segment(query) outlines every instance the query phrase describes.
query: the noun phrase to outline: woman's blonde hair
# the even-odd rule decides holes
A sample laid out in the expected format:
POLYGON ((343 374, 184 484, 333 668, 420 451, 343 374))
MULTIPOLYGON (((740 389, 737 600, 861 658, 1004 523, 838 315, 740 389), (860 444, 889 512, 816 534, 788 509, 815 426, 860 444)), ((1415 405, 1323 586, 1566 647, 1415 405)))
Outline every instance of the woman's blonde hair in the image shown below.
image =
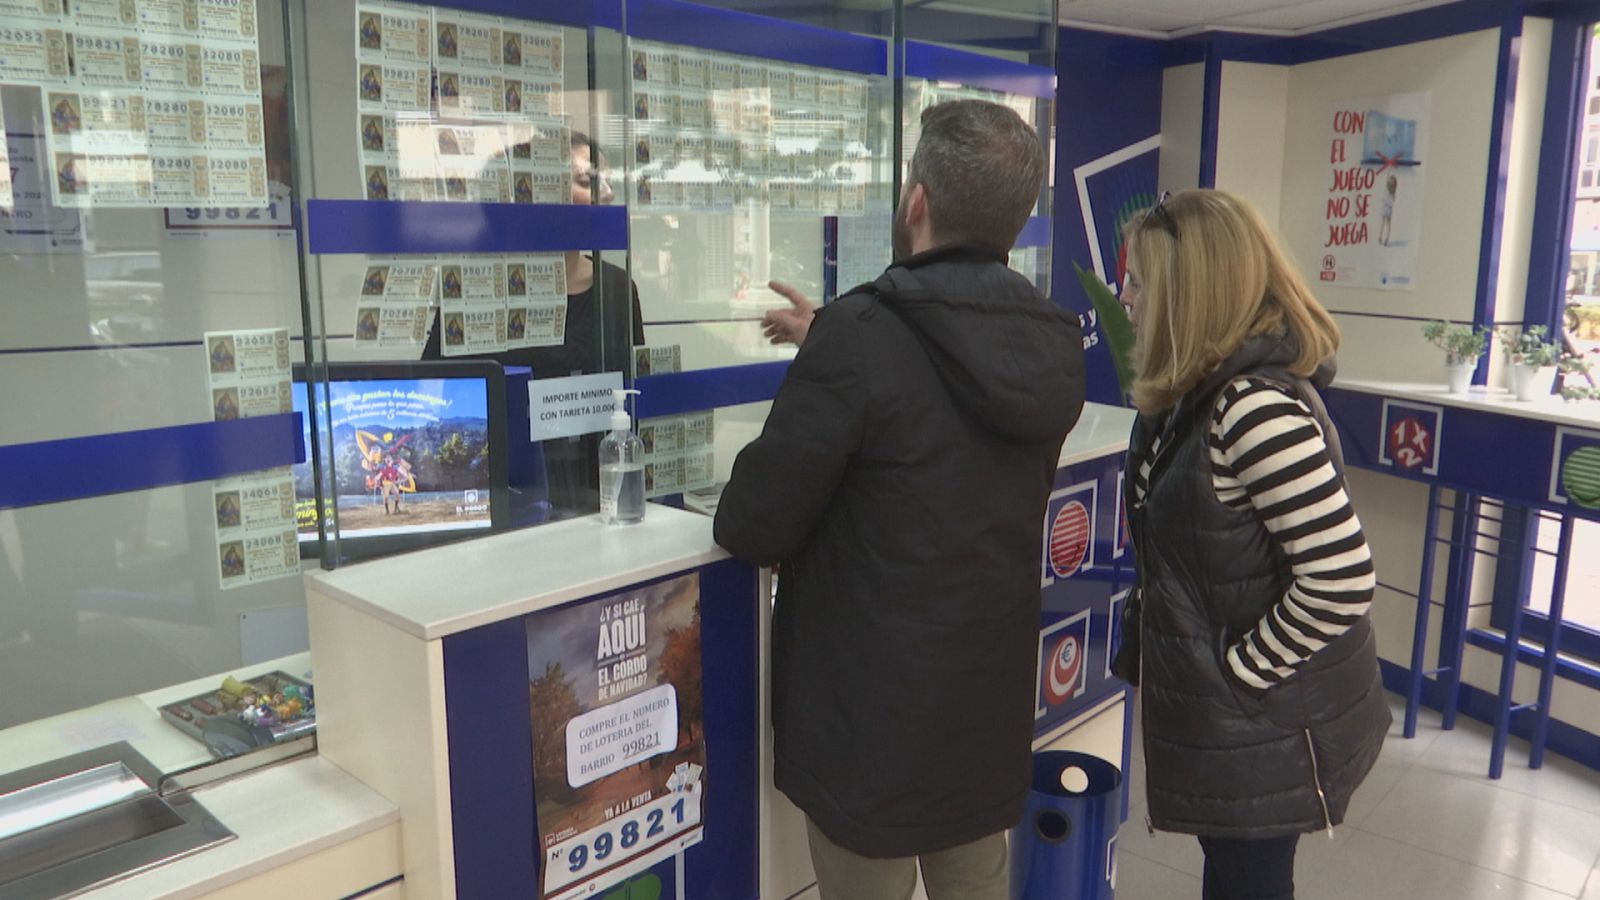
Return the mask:
POLYGON ((1211 374, 1251 337, 1286 332, 1297 340, 1300 356, 1285 368, 1305 377, 1336 353, 1341 338, 1338 326, 1313 295, 1285 251, 1254 207, 1240 197, 1218 190, 1191 190, 1172 195, 1160 208, 1137 215, 1127 232, 1129 268, 1140 278, 1136 350, 1137 377, 1132 390, 1135 405, 1145 413, 1164 411, 1211 374))

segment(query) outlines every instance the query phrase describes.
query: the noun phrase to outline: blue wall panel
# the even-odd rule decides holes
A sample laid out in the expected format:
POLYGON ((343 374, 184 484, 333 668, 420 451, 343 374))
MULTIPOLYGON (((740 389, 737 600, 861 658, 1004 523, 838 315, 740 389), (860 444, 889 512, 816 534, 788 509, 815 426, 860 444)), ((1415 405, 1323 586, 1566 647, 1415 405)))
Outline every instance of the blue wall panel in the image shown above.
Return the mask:
MULTIPOLYGON (((1093 268, 1090 228, 1103 265, 1100 274, 1109 281, 1117 280, 1121 224, 1129 213, 1154 201, 1157 188, 1158 150, 1136 151, 1145 142, 1160 139, 1162 81, 1167 49, 1165 42, 1064 28, 1059 35, 1057 131, 1053 258, 1055 302, 1089 320, 1090 304, 1071 268, 1075 263, 1085 269, 1093 268), (1084 175, 1080 193, 1079 172, 1084 175)), ((1094 328, 1085 328, 1088 349, 1089 400, 1119 405, 1122 401, 1109 351, 1094 328)))

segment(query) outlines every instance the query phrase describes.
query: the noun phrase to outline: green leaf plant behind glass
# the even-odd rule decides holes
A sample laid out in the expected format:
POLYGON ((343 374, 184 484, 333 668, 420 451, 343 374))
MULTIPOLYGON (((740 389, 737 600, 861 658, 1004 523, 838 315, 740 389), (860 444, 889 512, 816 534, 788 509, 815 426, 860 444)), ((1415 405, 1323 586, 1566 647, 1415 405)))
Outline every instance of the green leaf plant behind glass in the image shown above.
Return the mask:
POLYGON ((1131 391, 1135 377, 1134 358, 1135 337, 1133 327, 1126 310, 1107 284, 1094 272, 1083 268, 1075 262, 1074 268, 1091 303, 1100 328, 1106 339, 1113 359, 1122 395, 1125 399, 1131 391))

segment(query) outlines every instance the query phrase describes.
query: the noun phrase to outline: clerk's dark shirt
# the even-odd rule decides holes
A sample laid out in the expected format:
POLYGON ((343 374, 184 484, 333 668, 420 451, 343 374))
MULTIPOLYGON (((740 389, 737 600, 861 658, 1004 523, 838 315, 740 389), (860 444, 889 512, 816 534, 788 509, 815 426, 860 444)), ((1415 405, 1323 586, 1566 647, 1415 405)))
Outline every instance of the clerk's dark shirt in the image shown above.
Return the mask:
MULTIPOLYGON (((597 260, 594 282, 588 290, 569 295, 565 342, 562 346, 525 348, 450 358, 491 359, 505 366, 529 366, 535 379, 626 370, 631 347, 645 344, 638 292, 623 268, 597 260)), ((569 438, 544 441, 543 448, 553 515, 559 519, 598 510, 598 433, 569 438)), ((441 360, 439 313, 435 311, 421 359, 441 360)))

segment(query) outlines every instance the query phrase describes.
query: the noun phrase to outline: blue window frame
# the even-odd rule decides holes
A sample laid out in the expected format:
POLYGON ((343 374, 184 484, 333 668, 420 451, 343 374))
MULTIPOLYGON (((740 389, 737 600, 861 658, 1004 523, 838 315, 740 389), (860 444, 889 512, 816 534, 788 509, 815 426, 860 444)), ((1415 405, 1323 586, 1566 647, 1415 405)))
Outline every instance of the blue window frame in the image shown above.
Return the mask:
MULTIPOLYGON (((1531 262, 1523 326, 1544 325, 1554 334, 1565 334, 1575 209, 1580 187, 1593 189, 1596 169, 1590 158, 1594 139, 1585 126, 1600 123, 1591 111, 1591 95, 1600 96, 1600 72, 1594 69, 1591 51, 1600 19, 1600 1, 1577 0, 1561 6, 1554 20, 1533 238, 1536 249, 1531 262)), ((1539 547, 1541 513, 1508 507, 1502 529, 1504 554, 1497 569, 1491 625, 1502 630, 1509 624, 1512 603, 1529 596, 1540 559, 1554 563, 1539 547)), ((1600 664, 1600 616, 1592 621, 1574 621, 1570 613, 1563 617, 1560 652, 1600 664)), ((1531 609, 1524 614, 1523 638, 1543 644, 1549 641, 1552 625, 1547 613, 1531 609)), ((1572 549, 1575 559, 1600 552, 1600 529, 1586 526, 1572 549)), ((1547 526, 1546 549, 1554 547, 1554 528, 1547 526)), ((1569 582, 1568 606, 1575 595, 1569 582)))

